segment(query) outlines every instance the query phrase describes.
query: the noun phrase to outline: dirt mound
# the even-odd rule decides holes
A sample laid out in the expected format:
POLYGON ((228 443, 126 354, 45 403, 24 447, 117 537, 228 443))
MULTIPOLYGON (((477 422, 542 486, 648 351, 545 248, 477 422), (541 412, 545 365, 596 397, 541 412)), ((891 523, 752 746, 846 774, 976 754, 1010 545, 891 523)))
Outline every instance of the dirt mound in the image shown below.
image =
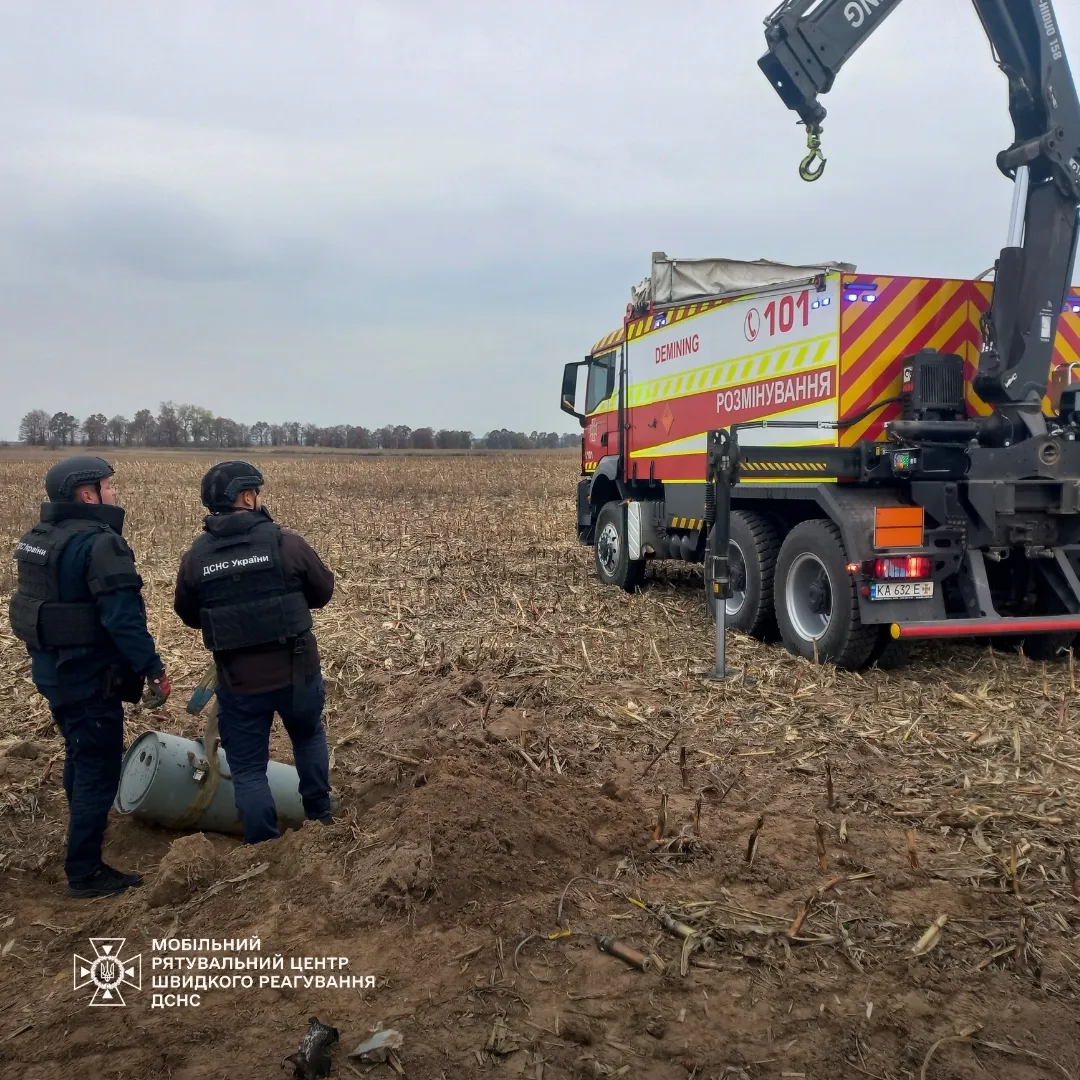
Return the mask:
MULTIPOLYGON (((594 781, 554 774, 531 774, 525 785, 520 768, 501 767, 498 749, 488 744, 486 752, 459 753, 426 762, 422 770, 391 783, 362 786, 372 803, 358 812, 346 791, 346 804, 355 815, 328 828, 312 822, 269 843, 227 850, 214 876, 223 881, 261 869, 261 886, 219 910, 229 925, 251 926, 269 910, 271 897, 282 907, 316 909, 330 933, 406 916, 415 925, 452 924, 462 917, 496 919, 507 901, 534 896, 550 907, 550 894, 578 875, 610 875, 616 861, 630 851, 642 852, 648 836, 647 814, 633 799, 618 802, 602 795, 594 781)), ((181 900, 193 866, 208 860, 213 847, 192 837, 174 843, 159 875, 165 903, 181 900)), ((195 885, 208 884, 205 874, 195 885)))
POLYGON ((162 860, 146 897, 148 906, 155 907, 177 903, 188 898, 200 888, 213 883, 217 877, 221 861, 217 851, 204 833, 198 833, 178 838, 172 844, 162 860))
POLYGON ((592 783, 554 774, 535 776, 524 786, 519 770, 497 768, 477 757, 454 755, 427 767, 427 781, 419 787, 410 786, 374 807, 364 821, 365 830, 373 834, 371 854, 356 861, 348 879, 360 886, 353 894, 362 904, 406 911, 431 893, 432 918, 473 905, 483 909, 522 892, 539 892, 577 875, 600 873, 602 864, 644 842, 646 821, 632 804, 615 803, 601 795, 592 783))
POLYGON ((40 744, 26 739, 9 739, 0 744, 0 757, 7 758, 14 758, 34 760, 41 756, 45 753, 45 748, 40 744))

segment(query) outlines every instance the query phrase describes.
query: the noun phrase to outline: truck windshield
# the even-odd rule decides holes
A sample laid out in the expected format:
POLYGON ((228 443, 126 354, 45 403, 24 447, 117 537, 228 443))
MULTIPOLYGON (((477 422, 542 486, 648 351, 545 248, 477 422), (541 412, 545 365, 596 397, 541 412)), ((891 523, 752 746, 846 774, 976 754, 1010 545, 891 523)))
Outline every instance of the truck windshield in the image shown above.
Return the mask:
POLYGON ((594 357, 590 366, 587 385, 585 409, 586 414, 591 414, 604 401, 610 396, 615 387, 616 352, 612 351, 601 356, 594 357))

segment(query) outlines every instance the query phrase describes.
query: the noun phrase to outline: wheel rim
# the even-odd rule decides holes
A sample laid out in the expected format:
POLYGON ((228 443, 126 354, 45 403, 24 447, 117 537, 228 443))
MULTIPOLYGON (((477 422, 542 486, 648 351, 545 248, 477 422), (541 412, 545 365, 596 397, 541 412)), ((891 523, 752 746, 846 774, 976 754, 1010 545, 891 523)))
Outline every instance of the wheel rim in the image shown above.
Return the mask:
POLYGON ((727 617, 738 616, 745 602, 746 594, 746 570, 744 553, 736 542, 729 541, 729 585, 731 596, 726 600, 725 609, 727 617))
POLYGON ((616 572, 619 556, 619 533, 613 524, 609 523, 602 530, 597 542, 597 554, 601 567, 609 577, 613 577, 616 572))
POLYGON ((832 584, 825 566, 817 556, 809 552, 803 552, 795 558, 787 575, 786 598, 787 613, 795 631, 803 640, 816 641, 823 637, 828 630, 831 622, 833 607, 833 595, 832 584))

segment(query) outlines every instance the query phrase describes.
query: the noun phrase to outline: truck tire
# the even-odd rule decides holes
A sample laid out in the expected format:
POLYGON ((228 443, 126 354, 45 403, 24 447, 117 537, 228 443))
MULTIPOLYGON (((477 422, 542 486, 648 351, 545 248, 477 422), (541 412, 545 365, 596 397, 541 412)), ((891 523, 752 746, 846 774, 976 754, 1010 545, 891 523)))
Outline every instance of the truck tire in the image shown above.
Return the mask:
POLYGON ((616 586, 633 593, 641 584, 645 575, 645 559, 630 560, 627 539, 627 517, 625 505, 617 501, 610 501, 600 509, 595 529, 594 560, 597 576, 603 584, 616 586))
POLYGON ((866 666, 871 667, 876 666, 883 671, 898 670, 907 666, 910 660, 909 647, 906 642, 892 638, 889 626, 884 625, 879 628, 878 637, 866 662, 866 666))
POLYGON ((775 571, 775 606, 778 625, 783 642, 790 652, 808 659, 815 659, 815 646, 818 661, 849 669, 864 667, 878 639, 879 626, 865 626, 861 623, 856 585, 847 568, 847 559, 839 529, 828 519, 810 519, 799 524, 789 532, 782 544, 775 571))
POLYGON ((1027 658, 1035 662, 1051 662, 1063 660, 1066 652, 1073 644, 1076 635, 1071 632, 1061 633, 1041 634, 1022 637, 1018 640, 1017 644, 1022 647, 1027 658))
MULTIPOLYGON (((753 511, 734 511, 731 515, 729 553, 732 595, 726 602, 726 625, 761 640, 775 640, 777 632, 773 598, 774 571, 781 544, 779 534, 770 520, 753 511)), ((706 556, 705 573, 706 598, 710 617, 714 622, 716 605, 712 590, 711 566, 706 556)))

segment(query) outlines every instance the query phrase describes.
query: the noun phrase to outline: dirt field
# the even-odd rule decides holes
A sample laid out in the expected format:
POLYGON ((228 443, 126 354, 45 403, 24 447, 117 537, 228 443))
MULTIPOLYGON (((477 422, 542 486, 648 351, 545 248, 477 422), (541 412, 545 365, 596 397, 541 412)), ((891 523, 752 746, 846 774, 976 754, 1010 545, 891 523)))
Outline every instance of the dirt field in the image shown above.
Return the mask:
MULTIPOLYGON (((334 827, 310 826, 246 850, 231 837, 186 838, 114 816, 105 858, 147 875, 144 888, 95 902, 64 900, 62 748, 4 620, 0 638, 0 1076, 194 1080, 282 1077, 312 1015, 340 1029, 331 1076, 443 1077, 812 1078, 1045 1078, 1080 1076, 1080 901, 1068 848, 1079 861, 1080 732, 1071 660, 1045 665, 982 647, 933 647, 902 671, 846 674, 796 661, 779 648, 736 639, 732 662, 756 682, 717 686, 700 678, 712 653, 699 570, 651 570, 645 591, 631 597, 595 585, 590 554, 573 539, 574 456, 532 454, 464 459, 264 458, 274 517, 305 532, 337 574, 337 596, 315 623, 325 663, 334 784, 346 811, 334 827), (214 988, 196 1006, 152 1009, 152 939, 254 936, 264 957, 348 957, 350 974, 375 976, 374 989, 214 988), (91 956, 90 937, 123 937, 142 958, 142 985, 121 1008, 89 1008, 90 991, 72 989, 73 955, 91 956), (392 1060, 371 1066, 346 1056, 379 1026, 402 1033, 392 1060), (646 972, 598 949, 597 936, 614 936, 651 960, 646 972), (661 924, 661 908, 699 930, 688 948, 661 924)), ((198 481, 206 459, 121 456, 119 483, 157 637, 177 689, 163 716, 129 715, 128 741, 147 728, 199 734, 183 707, 207 660, 198 640, 170 612, 177 555, 199 528, 198 481)), ((33 521, 44 462, 0 454, 0 529, 9 544, 33 521)), ((12 562, 0 562, 0 593, 12 589, 12 562)), ((275 756, 290 761, 287 741, 275 734, 275 756)))

